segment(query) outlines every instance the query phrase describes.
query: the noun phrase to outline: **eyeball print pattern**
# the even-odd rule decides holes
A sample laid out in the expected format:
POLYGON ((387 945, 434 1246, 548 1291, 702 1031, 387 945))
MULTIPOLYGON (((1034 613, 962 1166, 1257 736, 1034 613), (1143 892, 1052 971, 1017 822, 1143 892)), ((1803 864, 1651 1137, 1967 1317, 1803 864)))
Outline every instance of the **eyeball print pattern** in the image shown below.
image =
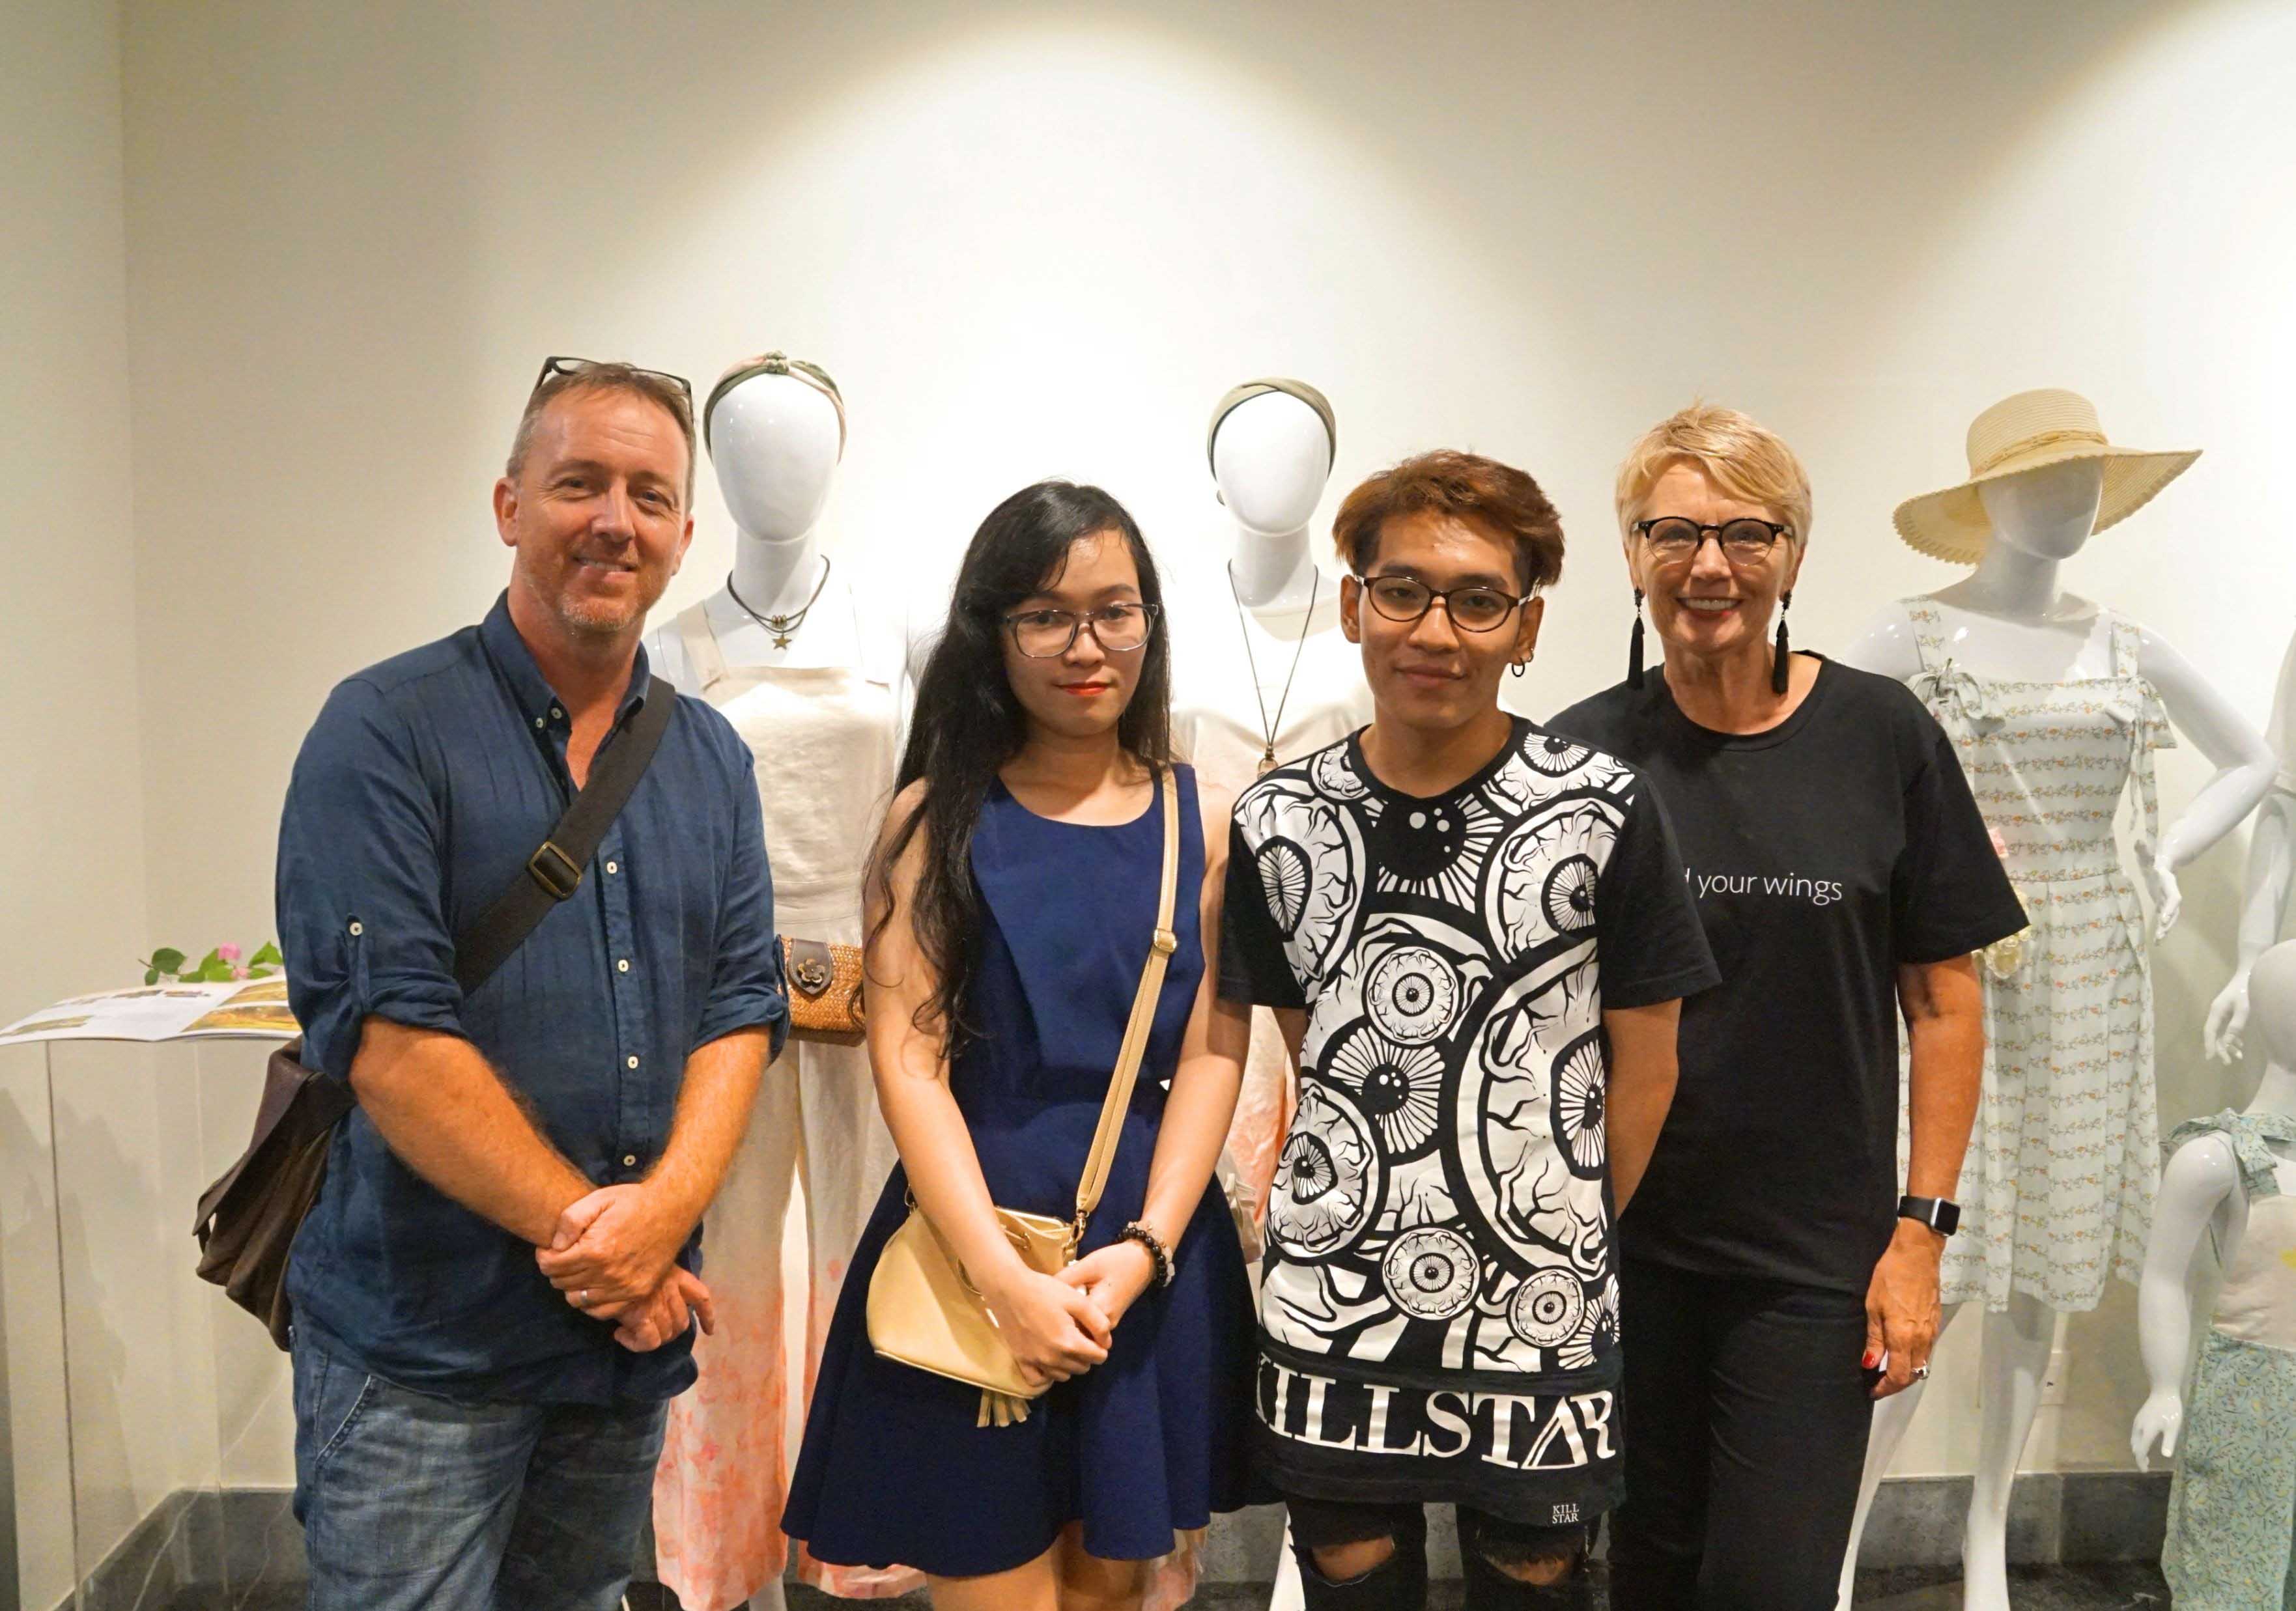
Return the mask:
POLYGON ((1454 1025, 1461 993, 1458 973, 1430 947, 1412 945, 1392 950, 1374 967, 1365 988, 1366 1008, 1374 1023, 1386 1034, 1405 1044, 1422 1045, 1438 1039, 1454 1025))
POLYGON ((1597 893, 1636 783, 1632 773, 1600 754, 1529 729, 1516 749, 1473 786, 1432 800, 1393 795, 1365 774, 1348 744, 1273 773, 1244 792, 1235 813, 1308 1010, 1298 1113, 1282 1153, 1271 1200, 1261 1317, 1271 1342, 1294 1351, 1431 1372, 1546 1372, 1607 1356, 1616 1334, 1615 1278, 1603 1194, 1606 1075, 1601 1036, 1597 893))
POLYGON ((1287 771, 1278 771, 1245 793, 1236 813, 1260 874, 1271 913, 1295 958, 1295 969, 1303 962, 1311 973, 1320 973, 1341 941, 1349 936, 1361 913, 1365 861, 1363 834, 1353 813, 1341 804, 1322 798, 1287 771))
POLYGON ((1378 1204, 1385 1165, 1371 1124, 1341 1091, 1319 1082, 1303 1085, 1300 1105, 1279 1159, 1269 1201, 1268 1229, 1271 1240, 1286 1255, 1305 1261, 1324 1258, 1349 1247, 1363 1232, 1378 1204))
POLYGON ((1349 1034, 1323 1063, 1327 1077, 1340 1084, 1354 1100, 1356 1108, 1376 1126, 1383 1150, 1397 1162, 1418 1156, 1433 1143, 1439 1116, 1439 1097, 1444 1074, 1442 1057, 1431 1046, 1405 1044, 1386 1035, 1372 1024, 1363 1024, 1349 1034))
POLYGON ((1394 1239, 1382 1264, 1386 1290, 1402 1311, 1419 1321, 1444 1321, 1462 1313, 1472 1305, 1478 1286, 1479 1264, 1472 1244, 1456 1231, 1432 1226, 1408 1231, 1394 1239))

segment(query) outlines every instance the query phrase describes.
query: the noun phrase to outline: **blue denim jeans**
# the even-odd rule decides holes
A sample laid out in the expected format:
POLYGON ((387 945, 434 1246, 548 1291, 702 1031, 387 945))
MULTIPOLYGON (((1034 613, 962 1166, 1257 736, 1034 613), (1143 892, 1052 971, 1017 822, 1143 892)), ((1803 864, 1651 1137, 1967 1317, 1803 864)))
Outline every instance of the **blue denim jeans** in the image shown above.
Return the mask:
POLYGON ((295 1511, 304 1528, 311 1574, 310 1611, 615 1611, 629 1577, 664 1433, 666 1402, 600 1406, 455 1402, 404 1389, 297 1338, 293 1353, 297 1476, 295 1511))

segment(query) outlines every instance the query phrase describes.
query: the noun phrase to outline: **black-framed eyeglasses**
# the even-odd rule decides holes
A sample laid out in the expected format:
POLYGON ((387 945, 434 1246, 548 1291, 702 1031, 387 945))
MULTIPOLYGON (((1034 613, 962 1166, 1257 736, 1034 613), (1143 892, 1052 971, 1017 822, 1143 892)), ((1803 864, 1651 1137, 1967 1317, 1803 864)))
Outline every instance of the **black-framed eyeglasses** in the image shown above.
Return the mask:
MULTIPOLYGON (((567 356, 551 356, 544 361, 532 389, 537 391, 554 377, 577 374, 599 365, 602 361, 567 356)), ((670 372, 630 366, 639 374, 674 385, 685 397, 689 413, 692 407, 693 393, 690 382, 685 378, 670 372)))
POLYGON ((1745 516, 1717 525, 1704 525, 1684 517, 1662 517, 1635 521, 1632 527, 1660 560, 1678 560, 1694 555, 1710 537, 1717 541, 1726 559, 1743 565, 1767 560, 1778 539, 1791 535, 1791 527, 1745 516))
POLYGON ((1028 658, 1054 658, 1067 653, 1081 631, 1089 627, 1101 648, 1107 652, 1136 652, 1148 643, 1160 607, 1138 601, 1119 601, 1084 613, 1057 609, 1044 609, 1017 611, 1004 617, 1001 623, 1011 633, 1019 652, 1028 658))
POLYGON ((1485 585, 1470 585, 1446 590, 1435 590, 1407 576, 1386 574, 1357 577, 1377 614, 1398 623, 1417 622, 1439 600, 1452 626, 1466 632, 1484 633, 1498 629, 1526 601, 1528 595, 1515 595, 1485 585))

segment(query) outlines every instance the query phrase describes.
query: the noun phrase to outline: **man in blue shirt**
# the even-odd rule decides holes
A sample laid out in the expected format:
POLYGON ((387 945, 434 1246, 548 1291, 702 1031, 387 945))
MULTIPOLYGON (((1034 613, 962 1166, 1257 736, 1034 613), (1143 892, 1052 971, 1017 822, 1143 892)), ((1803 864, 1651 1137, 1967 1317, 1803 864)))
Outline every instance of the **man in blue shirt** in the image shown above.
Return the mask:
POLYGON ((335 688, 300 751, 283 811, 277 873, 278 922, 308 1064, 350 1084, 357 1103, 334 1135, 324 1190, 298 1239, 291 1268, 299 1513, 307 1532, 314 1607, 615 1607, 648 1504, 668 1399, 693 1382, 690 1322, 710 1323, 699 1232, 787 1024, 750 751, 720 715, 650 676, 639 637, 690 541, 694 430, 684 382, 624 365, 551 362, 529 404, 493 502, 500 536, 514 553, 509 586, 483 623, 360 672, 335 688), (455 978, 455 936, 517 876, 609 746, 652 699, 677 701, 657 752, 570 896, 558 904, 491 978, 465 995, 455 978))

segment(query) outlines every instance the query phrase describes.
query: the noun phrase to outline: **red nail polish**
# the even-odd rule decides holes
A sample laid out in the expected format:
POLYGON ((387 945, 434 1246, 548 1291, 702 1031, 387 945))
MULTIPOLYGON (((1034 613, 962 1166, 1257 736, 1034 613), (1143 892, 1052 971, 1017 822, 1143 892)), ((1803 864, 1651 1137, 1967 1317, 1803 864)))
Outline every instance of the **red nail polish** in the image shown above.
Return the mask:
POLYGON ((1864 1354, 1862 1362, 1864 1369, 1870 1370, 1875 1368, 1878 1361, 1878 1356, 1874 1351, 1870 1349, 1864 1354))

